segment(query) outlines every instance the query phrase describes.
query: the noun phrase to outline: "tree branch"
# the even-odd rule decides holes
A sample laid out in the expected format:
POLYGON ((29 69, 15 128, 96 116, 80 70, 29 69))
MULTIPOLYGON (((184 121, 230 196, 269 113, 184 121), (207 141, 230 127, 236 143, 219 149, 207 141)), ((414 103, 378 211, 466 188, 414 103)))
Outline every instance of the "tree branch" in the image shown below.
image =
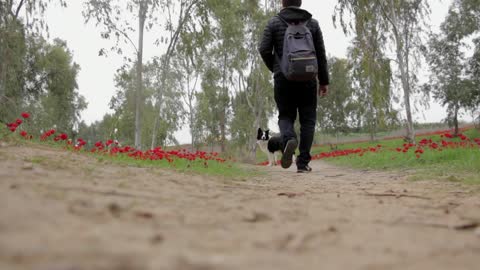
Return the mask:
POLYGON ((128 35, 128 34, 124 32, 125 31, 119 29, 114 25, 112 23, 113 30, 116 31, 122 35, 128 40, 133 47, 136 53, 138 54, 138 49, 134 42, 132 40, 128 35))
POLYGON ((21 10, 21 9, 23 6, 25 1, 23 0, 21 0, 21 1, 18 6, 14 15, 14 18, 17 19, 21 10))

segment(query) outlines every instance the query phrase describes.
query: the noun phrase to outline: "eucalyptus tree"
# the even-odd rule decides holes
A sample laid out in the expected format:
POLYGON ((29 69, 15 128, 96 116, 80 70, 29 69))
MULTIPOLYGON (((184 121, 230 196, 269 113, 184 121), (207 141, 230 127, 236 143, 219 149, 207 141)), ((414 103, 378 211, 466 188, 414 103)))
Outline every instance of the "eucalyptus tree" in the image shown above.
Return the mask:
MULTIPOLYGON (((475 110, 480 110, 480 38, 475 39, 475 48, 474 53, 472 57, 469 62, 470 69, 469 74, 471 77, 473 82, 472 97, 473 102, 474 106, 476 103, 476 108, 473 109, 475 110)), ((480 122, 480 111, 479 111, 478 120, 479 124, 480 122)))
MULTIPOLYGON (((161 116, 164 105, 162 90, 163 92, 166 86, 167 76, 171 69, 170 64, 171 60, 174 55, 178 43, 190 22, 194 19, 194 15, 200 16, 204 14, 205 6, 205 0, 166 0, 164 8, 166 11, 167 17, 166 15, 165 29, 168 34, 168 38, 162 38, 160 42, 162 41, 166 44, 168 44, 165 54, 160 58, 162 61, 161 63, 160 84, 157 89, 156 96, 156 105, 158 112, 154 118, 151 146, 152 150, 155 147, 159 123, 161 120, 161 116)), ((192 98, 193 94, 189 96, 192 98)), ((192 91, 190 89, 186 91, 192 91)))
POLYGON ((471 83, 473 82, 466 77, 467 68, 466 58, 462 49, 464 43, 453 35, 448 35, 445 31, 445 25, 442 25, 443 34, 433 35, 429 43, 428 59, 431 69, 431 79, 430 84, 426 87, 436 100, 440 101, 442 105, 447 107, 447 119, 455 126, 455 134, 458 134, 459 129, 458 124, 459 111, 471 102, 471 83))
POLYGON ((45 77, 45 89, 40 97, 40 101, 42 105, 42 112, 45 112, 44 119, 44 125, 38 126, 46 127, 54 125, 63 132, 70 133, 80 122, 80 112, 85 109, 87 105, 84 98, 79 94, 77 80, 78 74, 80 70, 80 66, 73 61, 73 56, 65 41, 56 39, 52 45, 47 45, 46 53, 44 56, 44 68, 43 73, 45 77))
POLYGON ((63 6, 67 5, 65 0, 5 0, 0 2, 0 117, 4 117, 8 114, 21 109, 25 102, 24 98, 26 98, 29 91, 34 91, 38 96, 40 89, 36 88, 34 89, 30 86, 37 84, 34 82, 26 83, 30 79, 35 79, 36 75, 28 77, 30 69, 29 55, 32 50, 32 42, 48 32, 48 26, 44 19, 45 12, 51 3, 58 3, 63 6))
POLYGON ((319 101, 319 107, 317 112, 318 126, 319 129, 327 133, 331 133, 337 136, 341 133, 348 133, 350 115, 353 111, 354 107, 353 105, 355 101, 355 93, 353 88, 352 67, 350 63, 345 59, 331 58, 328 60, 329 66, 329 71, 332 83, 329 87, 331 92, 327 97, 322 97, 319 101))
POLYGON ((359 31, 353 42, 353 46, 350 48, 349 55, 351 59, 352 82, 356 90, 355 95, 355 102, 359 103, 357 115, 361 117, 364 126, 368 131, 371 141, 375 140, 376 134, 380 129, 383 129, 387 126, 392 115, 392 76, 390 62, 380 49, 382 42, 382 38, 373 25, 373 28, 367 28, 363 31, 359 31))
MULTIPOLYGON (((182 125, 183 107, 179 98, 180 94, 179 77, 178 73, 169 72, 166 82, 160 82, 161 78, 159 73, 162 73, 161 60, 157 59, 145 63, 144 70, 143 88, 146 98, 143 107, 144 112, 143 115, 145 121, 153 122, 158 112, 155 103, 157 90, 162 84, 165 88, 162 92, 162 97, 164 101, 164 106, 161 111, 156 141, 162 146, 172 143, 178 143, 173 135, 182 125)), ((135 118, 135 101, 136 77, 137 76, 135 67, 124 67, 117 72, 115 79, 117 91, 110 101, 110 108, 113 112, 108 130, 111 136, 116 129, 117 139, 129 144, 134 142, 134 128, 131 124, 135 118)), ((153 125, 142 125, 142 134, 152 134, 153 125)))
POLYGON ((209 33, 207 25, 200 26, 199 21, 195 20, 192 20, 185 25, 185 31, 182 31, 176 54, 172 59, 175 72, 184 75, 179 77, 179 82, 181 90, 180 96, 181 96, 185 109, 186 118, 189 127, 191 139, 191 150, 194 151, 198 140, 197 131, 195 125, 197 114, 196 104, 197 96, 200 86, 202 73, 204 69, 204 64, 205 60, 203 54, 209 39, 209 33))
POLYGON ((433 94, 434 98, 447 107, 447 120, 453 124, 455 128, 455 134, 459 133, 458 120, 459 114, 461 109, 466 109, 477 110, 480 100, 478 92, 480 84, 478 84, 478 39, 474 39, 474 52, 471 58, 467 57, 465 53, 465 48, 468 48, 467 42, 467 38, 480 30, 480 7, 473 4, 480 1, 464 0, 456 0, 450 7, 446 18, 440 27, 441 33, 432 35, 429 42, 428 59, 431 69, 431 84, 425 88, 433 94))
MULTIPOLYGON (((169 144, 179 144, 174 135, 183 125, 185 116, 185 110, 182 98, 181 98, 185 91, 182 87, 182 82, 184 75, 181 70, 174 69, 170 69, 166 73, 163 64, 165 62, 162 58, 166 57, 165 55, 161 58, 155 58, 146 66, 147 70, 146 74, 147 80, 145 85, 149 89, 151 94, 147 100, 147 106, 152 106, 152 111, 146 115, 149 121, 157 121, 157 127, 150 125, 148 127, 155 136, 155 141, 161 146, 165 146, 169 144), (162 105, 160 111, 156 105, 158 101, 158 93, 161 93, 162 105)), ((154 143, 154 148, 158 145, 154 143)))
POLYGON ((180 81, 182 91, 180 95, 185 106, 185 111, 191 138, 191 149, 193 152, 196 147, 196 131, 195 127, 196 109, 195 107, 198 90, 202 68, 203 63, 201 58, 191 57, 186 56, 187 52, 183 51, 179 54, 184 56, 174 60, 176 62, 177 70, 184 71, 183 76, 179 76, 179 83, 180 81))
POLYGON ((30 32, 39 33, 48 30, 48 26, 45 21, 43 17, 48 7, 52 2, 57 3, 64 7, 66 6, 66 0, 5 0, 0 2, 0 26, 3 26, 11 24, 20 23, 24 26, 26 32, 30 32))
POLYGON ((430 12, 430 8, 427 0, 339 0, 336 9, 336 14, 334 17, 334 22, 339 17, 340 23, 346 33, 352 31, 356 33, 363 30, 367 25, 374 25, 377 33, 382 36, 386 43, 381 44, 380 50, 385 53, 390 50, 394 52, 398 73, 403 91, 403 101, 406 113, 406 138, 413 142, 415 138, 415 133, 413 125, 412 106, 412 96, 419 89, 416 87, 417 79, 416 74, 420 65, 420 53, 422 46, 422 42, 421 38, 426 26, 426 20, 430 12), (353 25, 350 21, 350 17, 354 21, 353 25))
POLYGON ((232 103, 233 118, 231 124, 231 131, 232 139, 239 145, 250 153, 252 158, 255 156, 257 130, 259 127, 268 128, 268 119, 272 116, 274 107, 273 92, 273 88, 270 71, 266 68, 261 59, 257 49, 265 25, 274 12, 272 4, 278 4, 278 1, 267 2, 261 5, 261 1, 251 1, 243 4, 242 10, 239 14, 244 22, 243 27, 243 44, 245 57, 240 65, 236 73, 238 82, 233 85, 235 92, 232 103))
MULTIPOLYGON (((98 26, 102 28, 101 33, 101 37, 105 39, 115 39, 115 45, 110 49, 119 54, 123 54, 124 46, 128 45, 135 53, 136 79, 135 102, 135 147, 140 149, 142 146, 142 108, 144 104, 143 81, 143 65, 144 43, 144 36, 145 30, 150 30, 158 24, 158 13, 161 7, 165 4, 163 0, 136 0, 132 1, 108 0, 86 0, 85 9, 83 13, 86 23, 92 21, 98 26), (137 25, 133 24, 136 19, 137 25), (134 41, 137 37, 137 42, 134 41)), ((102 48, 98 54, 103 55, 108 51, 102 48)), ((132 61, 127 56, 126 59, 132 61)))
MULTIPOLYGON (((473 38, 473 55, 468 60, 469 64, 468 71, 468 77, 472 80, 473 86, 471 93, 471 98, 472 102, 470 107, 474 110, 479 110, 480 104, 480 36, 479 38, 480 30, 480 0, 455 0, 451 8, 455 12, 458 14, 459 20, 446 27, 450 27, 459 31, 459 38, 473 38)), ((456 16, 453 16, 453 21, 455 21, 456 16)), ((452 33, 455 31, 450 31, 448 32, 452 33)), ((480 122, 480 115, 478 118, 480 122)))
POLYGON ((238 70, 241 69, 246 57, 245 49, 243 46, 243 27, 244 23, 241 14, 244 10, 244 2, 241 0, 221 1, 215 0, 208 1, 209 17, 211 21, 212 30, 212 38, 207 55, 210 59, 209 64, 213 68, 218 70, 220 75, 215 83, 218 100, 219 103, 215 104, 218 110, 218 116, 219 142, 222 152, 226 151, 226 143, 229 123, 231 119, 229 118, 232 92, 230 90, 234 82, 233 78, 238 70))
POLYGON ((196 132, 197 140, 205 142, 213 148, 213 146, 220 143, 221 139, 221 134, 219 122, 223 110, 225 109, 223 105, 228 97, 224 96, 220 84, 222 73, 209 62, 205 62, 205 68, 203 71, 201 85, 201 91, 196 94, 196 120, 194 125, 196 132))

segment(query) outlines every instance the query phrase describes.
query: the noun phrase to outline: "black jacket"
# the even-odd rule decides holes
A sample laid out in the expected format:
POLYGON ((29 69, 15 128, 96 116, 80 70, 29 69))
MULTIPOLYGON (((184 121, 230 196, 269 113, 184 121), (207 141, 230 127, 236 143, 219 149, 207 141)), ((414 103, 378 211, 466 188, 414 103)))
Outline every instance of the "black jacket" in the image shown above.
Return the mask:
MULTIPOLYGON (((274 73, 274 77, 277 78, 280 76, 284 78, 277 60, 275 54, 281 58, 283 53, 283 47, 284 37, 287 26, 281 19, 276 16, 270 19, 264 31, 262 40, 259 49, 259 51, 266 66, 274 73)), ((308 11, 295 7, 289 7, 282 9, 278 16, 281 16, 286 22, 293 23, 304 22, 310 20, 307 26, 310 30, 313 37, 318 61, 319 71, 318 78, 321 85, 329 85, 329 79, 327 62, 323 37, 318 21, 312 18, 312 16, 308 11)))

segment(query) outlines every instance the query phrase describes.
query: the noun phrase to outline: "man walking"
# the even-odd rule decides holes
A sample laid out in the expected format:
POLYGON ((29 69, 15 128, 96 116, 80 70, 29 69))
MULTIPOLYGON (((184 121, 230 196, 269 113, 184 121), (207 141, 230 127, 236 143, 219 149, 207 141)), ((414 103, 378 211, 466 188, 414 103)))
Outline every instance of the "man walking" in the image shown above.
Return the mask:
POLYGON ((321 96, 327 96, 329 80, 325 48, 322 34, 319 24, 308 11, 301 9, 302 0, 282 0, 283 8, 278 15, 270 19, 265 29, 259 50, 265 64, 274 74, 274 95, 279 113, 279 125, 283 146, 283 154, 281 162, 283 168, 289 168, 293 162, 293 155, 299 145, 300 154, 296 161, 298 173, 308 173, 312 170, 309 164, 311 160, 311 152, 315 131, 317 108, 317 93, 321 96), (290 55, 286 61, 284 53, 292 48, 285 50, 286 38, 286 33, 292 36, 293 41, 305 39, 307 45, 298 44, 290 47, 308 47, 307 43, 313 41, 314 57, 300 57, 294 58, 290 55), (310 72, 314 72, 314 76, 295 76, 289 73, 302 65, 293 62, 297 59, 301 60, 308 59, 314 59, 315 65, 308 65, 302 69, 310 72), (294 124, 298 113, 300 122, 300 145, 295 133, 294 124))

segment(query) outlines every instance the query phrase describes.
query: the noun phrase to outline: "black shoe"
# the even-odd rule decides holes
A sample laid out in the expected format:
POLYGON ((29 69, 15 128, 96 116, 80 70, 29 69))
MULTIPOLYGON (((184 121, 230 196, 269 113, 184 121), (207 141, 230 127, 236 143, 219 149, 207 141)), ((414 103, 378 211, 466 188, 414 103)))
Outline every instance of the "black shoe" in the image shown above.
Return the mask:
POLYGON ((310 166, 306 165, 304 166, 299 166, 297 169, 297 173, 308 173, 312 172, 312 168, 310 166))
POLYGON ((293 162, 293 156, 295 153, 298 143, 296 139, 290 139, 287 143, 283 152, 283 154, 281 160, 281 164, 282 168, 286 169, 290 168, 293 162))

